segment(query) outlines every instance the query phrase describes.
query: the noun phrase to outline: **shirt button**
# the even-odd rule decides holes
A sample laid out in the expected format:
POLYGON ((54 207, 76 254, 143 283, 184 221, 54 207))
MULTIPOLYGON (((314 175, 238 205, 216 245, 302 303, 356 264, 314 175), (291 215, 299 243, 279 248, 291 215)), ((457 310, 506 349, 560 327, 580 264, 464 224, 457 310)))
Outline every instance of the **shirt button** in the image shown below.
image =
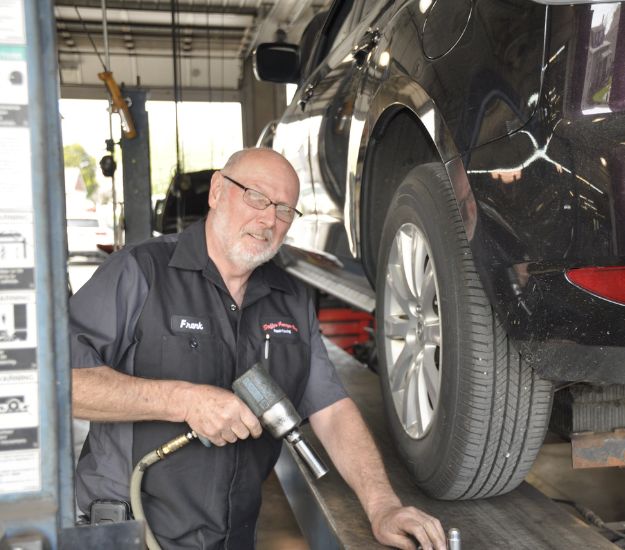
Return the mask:
POLYGON ((235 304, 231 304, 230 306, 230 310, 234 312, 235 311, 237 310, 237 305, 235 304))
POLYGON ((189 346, 194 349, 198 347, 199 345, 198 341, 194 338, 191 338, 189 342, 189 346))

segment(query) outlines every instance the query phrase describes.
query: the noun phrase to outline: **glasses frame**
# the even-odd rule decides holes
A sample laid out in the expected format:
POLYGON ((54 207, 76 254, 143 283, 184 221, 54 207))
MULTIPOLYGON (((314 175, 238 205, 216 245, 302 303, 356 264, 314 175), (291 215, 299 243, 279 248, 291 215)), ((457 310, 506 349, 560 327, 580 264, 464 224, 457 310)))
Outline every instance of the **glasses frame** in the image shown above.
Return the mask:
POLYGON ((254 189, 247 187, 221 171, 220 173, 223 177, 244 191, 243 197, 244 202, 253 208, 260 211, 265 210, 273 204, 276 208, 276 217, 286 223, 290 223, 303 215, 299 210, 287 204, 273 201, 263 193, 254 189), (252 191, 265 198, 269 203, 263 208, 259 208, 245 201, 245 193, 248 191, 252 191), (291 220, 283 220, 278 214, 277 206, 287 207, 295 213, 291 220))

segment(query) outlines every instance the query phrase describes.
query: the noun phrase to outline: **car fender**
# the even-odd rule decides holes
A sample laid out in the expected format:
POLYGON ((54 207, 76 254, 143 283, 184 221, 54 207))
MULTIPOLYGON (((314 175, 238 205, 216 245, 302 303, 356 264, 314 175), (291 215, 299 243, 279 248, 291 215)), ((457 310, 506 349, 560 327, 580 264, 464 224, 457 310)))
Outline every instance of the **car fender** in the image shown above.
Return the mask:
POLYGON ((352 125, 347 166, 347 186, 344 216, 346 230, 352 254, 356 257, 360 256, 360 240, 362 191, 365 180, 367 156, 375 145, 376 136, 381 136, 387 123, 399 109, 407 109, 416 117, 435 148, 440 160, 446 167, 469 240, 472 238, 476 220, 476 211, 475 202, 462 161, 451 134, 434 101, 419 84, 405 75, 395 74, 384 81, 366 107, 366 116, 358 117, 359 111, 364 113, 362 93, 357 99, 357 107, 352 125))

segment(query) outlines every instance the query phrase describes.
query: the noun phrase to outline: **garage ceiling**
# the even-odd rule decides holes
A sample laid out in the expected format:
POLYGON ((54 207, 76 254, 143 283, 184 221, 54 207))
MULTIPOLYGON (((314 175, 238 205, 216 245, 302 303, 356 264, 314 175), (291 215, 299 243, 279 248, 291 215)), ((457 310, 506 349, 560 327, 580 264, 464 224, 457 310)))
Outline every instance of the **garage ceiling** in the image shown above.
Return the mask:
POLYGON ((103 33, 105 12, 111 69, 117 82, 133 86, 140 85, 150 90, 151 99, 174 99, 174 42, 178 55, 178 80, 181 86, 183 100, 221 101, 238 99, 243 75, 243 62, 256 44, 275 40, 278 29, 285 32, 288 41, 297 41, 309 20, 328 3, 324 0, 106 0, 104 11, 102 0, 55 0, 55 11, 62 98, 105 98, 106 90, 96 75, 104 69, 89 38, 90 34, 102 59, 106 63, 103 33))

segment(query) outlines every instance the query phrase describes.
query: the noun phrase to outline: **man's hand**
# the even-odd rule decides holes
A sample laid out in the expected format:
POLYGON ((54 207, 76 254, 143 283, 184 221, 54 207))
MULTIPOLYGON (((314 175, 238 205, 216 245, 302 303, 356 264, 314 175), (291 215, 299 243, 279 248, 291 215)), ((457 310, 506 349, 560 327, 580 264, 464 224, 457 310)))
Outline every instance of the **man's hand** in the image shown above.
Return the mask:
POLYGON ((356 493, 372 525, 373 532, 377 540, 383 544, 407 550, 415 550, 415 544, 409 537, 417 538, 424 550, 446 550, 446 536, 439 521, 414 507, 404 507, 390 485, 380 454, 354 402, 348 397, 310 415, 311 426, 330 456, 333 462, 345 480, 356 493))
POLYGON ((446 539, 444 531, 439 520, 414 507, 406 507, 394 505, 373 513, 371 519, 372 529, 376 538, 380 543, 405 550, 415 550, 416 546, 408 536, 416 538, 424 550, 446 550, 446 539))
POLYGON ((186 411, 184 419, 197 434, 207 438, 216 446, 223 446, 251 436, 257 439, 262 434, 262 428, 259 421, 247 405, 232 392, 215 386, 201 385, 193 385, 185 391, 186 411))

